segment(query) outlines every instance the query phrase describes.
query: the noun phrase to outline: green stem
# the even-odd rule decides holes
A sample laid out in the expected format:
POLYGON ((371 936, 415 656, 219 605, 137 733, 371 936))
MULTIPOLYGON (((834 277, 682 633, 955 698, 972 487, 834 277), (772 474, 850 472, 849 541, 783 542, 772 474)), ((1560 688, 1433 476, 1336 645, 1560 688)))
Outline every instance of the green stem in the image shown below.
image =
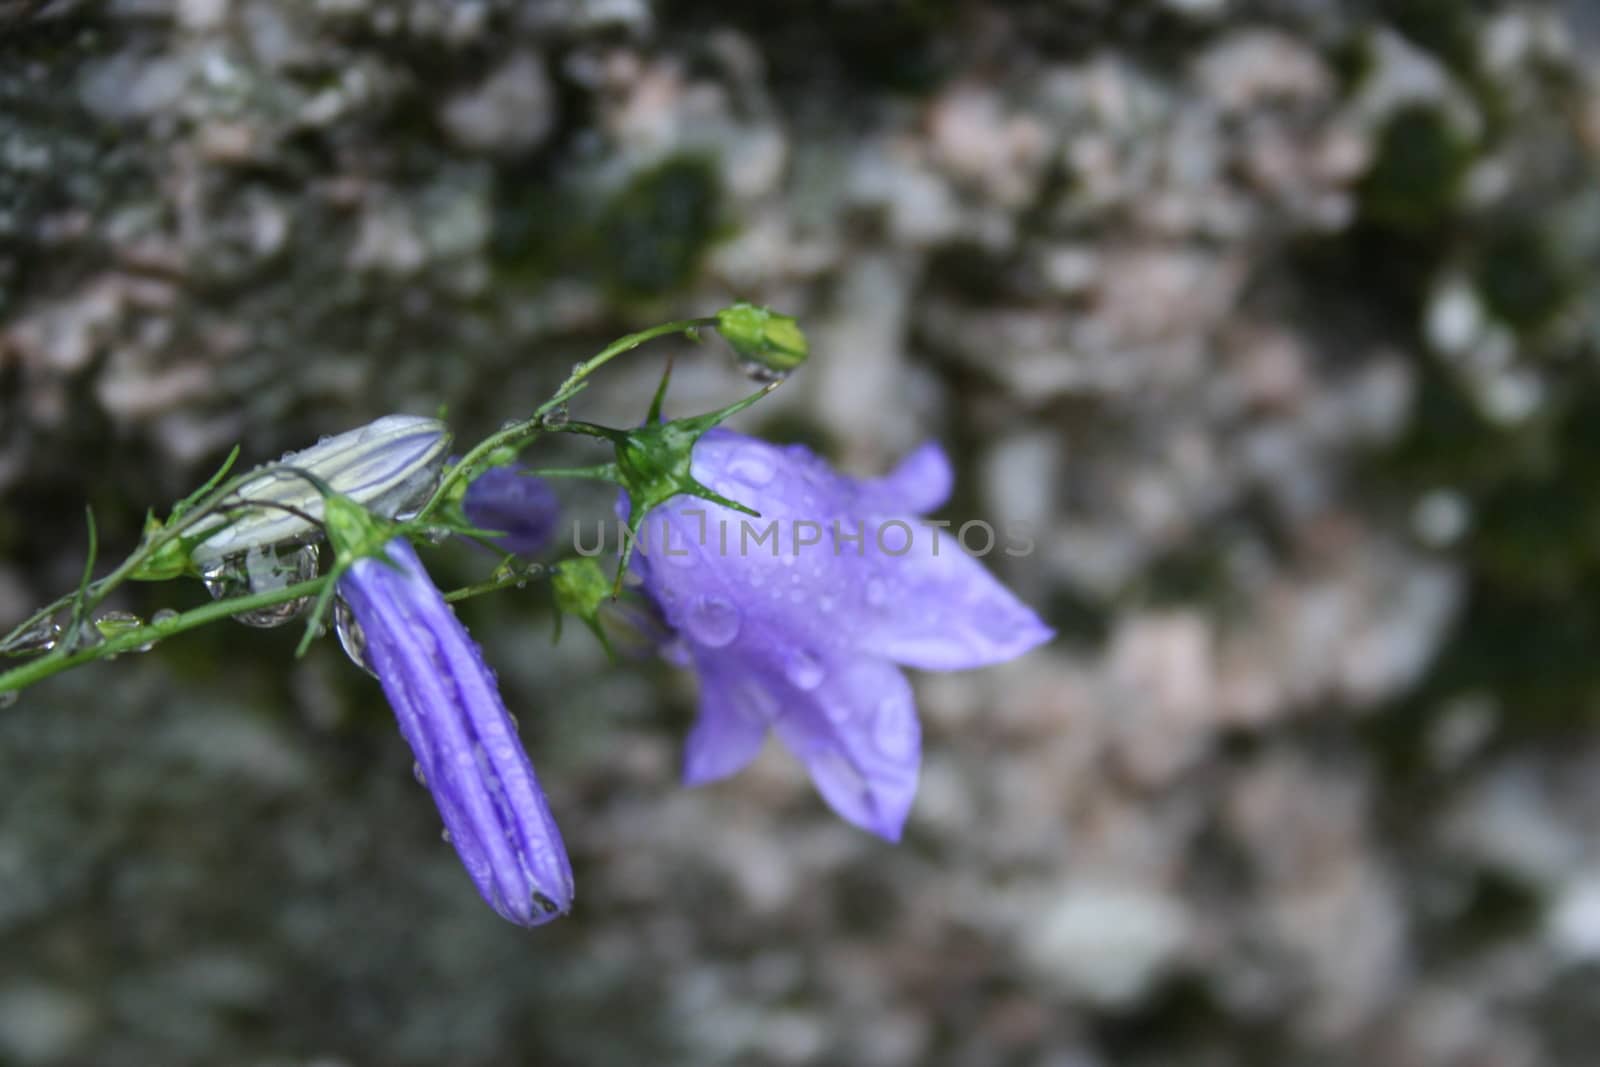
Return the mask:
POLYGON ((0 694, 18 691, 72 667, 122 653, 137 651, 155 642, 240 613, 262 609, 300 598, 317 595, 327 578, 323 577, 274 590, 212 602, 168 618, 154 620, 90 647, 67 652, 66 634, 57 649, 0 674, 0 694))
POLYGON ((457 484, 481 473, 482 461, 497 450, 508 447, 520 449, 551 428, 543 418, 569 400, 582 388, 587 378, 612 359, 658 337, 716 326, 717 320, 711 317, 681 320, 659 325, 619 339, 577 367, 552 397, 537 408, 531 418, 504 428, 485 439, 468 452, 443 478, 433 494, 415 517, 417 522, 425 522, 451 495, 457 484))
POLYGON ((487 580, 441 594, 446 602, 454 603, 513 586, 525 584, 534 578, 534 573, 508 573, 495 576, 487 580))
MULTIPOLYGON (((172 636, 239 613, 258 610, 324 591, 329 575, 284 588, 218 601, 133 629, 89 647, 72 648, 80 632, 106 597, 170 544, 227 509, 229 496, 266 472, 261 468, 238 474, 217 485, 235 457, 227 464, 159 530, 102 579, 81 584, 79 590, 47 605, 0 638, 0 648, 70 607, 74 614, 57 648, 0 674, 0 695, 14 692, 80 664, 139 649, 172 636)), ((716 317, 672 321, 620 338, 577 367, 551 398, 540 405, 529 419, 504 428, 478 444, 448 472, 411 524, 420 526, 444 504, 461 482, 481 473, 486 458, 501 448, 521 448, 555 427, 545 418, 580 392, 592 374, 614 358, 656 338, 718 325, 716 317)), ((508 575, 446 594, 448 600, 459 600, 527 580, 525 576, 508 575)), ((605 477, 606 464, 582 474, 605 477)), ((578 476, 579 470, 549 474, 578 476)), ((585 424, 578 432, 594 432, 585 424)))

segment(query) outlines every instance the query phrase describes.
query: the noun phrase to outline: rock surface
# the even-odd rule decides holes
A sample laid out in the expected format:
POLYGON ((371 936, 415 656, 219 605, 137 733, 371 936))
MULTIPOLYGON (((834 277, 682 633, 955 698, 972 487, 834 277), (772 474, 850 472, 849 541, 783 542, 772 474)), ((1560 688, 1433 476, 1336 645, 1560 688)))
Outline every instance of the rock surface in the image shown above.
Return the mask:
MULTIPOLYGON (((1035 550, 994 565, 1063 635, 1026 660, 980 673, 917 677, 928 756, 906 843, 891 849, 833 819, 776 749, 731 783, 685 792, 674 779, 693 688, 663 665, 610 666, 581 632, 552 649, 542 593, 473 602, 461 613, 489 649, 574 855, 577 913, 524 937, 483 909, 439 833, 376 687, 327 646, 295 662, 292 635, 214 629, 40 686, 0 714, 0 1063, 927 1065, 931 1067, 1382 1063, 1391 1067, 1555 1067, 1589 1061, 1600 1004, 1600 478, 1600 74, 1600 22, 1587 2, 1374 5, 1278 0, 1129 0, 727 5, 688 0, 10 0, 0 13, 0 625, 73 584, 82 562, 82 503, 93 503, 107 551, 132 547, 145 511, 191 489, 236 441, 257 461, 390 411, 448 411, 468 441, 541 399, 571 364, 626 330, 752 298, 800 317, 814 360, 743 425, 822 445, 846 468, 871 473, 933 435, 963 466, 949 518, 1027 522, 1035 550)), ((666 344, 609 369, 582 405, 597 422, 638 419, 666 344)), ((707 409, 747 388, 715 348, 680 345, 674 409, 707 409)), ((150 586, 117 606, 143 612, 197 602, 198 589, 150 586)), ((474 558, 443 556, 442 571, 468 581, 474 558)))

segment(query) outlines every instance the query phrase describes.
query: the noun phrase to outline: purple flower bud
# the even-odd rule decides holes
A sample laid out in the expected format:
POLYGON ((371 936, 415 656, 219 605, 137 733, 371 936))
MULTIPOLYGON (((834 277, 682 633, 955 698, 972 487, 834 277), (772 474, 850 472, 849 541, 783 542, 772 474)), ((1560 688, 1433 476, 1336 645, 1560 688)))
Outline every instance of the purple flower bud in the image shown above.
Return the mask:
POLYGON ((565 848, 531 764, 480 651, 427 576, 412 546, 402 537, 386 546, 387 559, 358 559, 337 585, 363 632, 365 659, 380 681, 427 786, 431 789, 451 842, 484 899, 502 918, 526 926, 538 925, 570 910, 574 882, 565 848))
POLYGON ((462 501, 462 507, 468 519, 478 528, 503 532, 492 541, 507 552, 523 556, 536 556, 549 545, 559 518, 559 500, 545 481, 522 473, 519 467, 496 467, 485 471, 469 485, 462 501))
POLYGON ((698 482, 761 513, 757 520, 702 499, 679 495, 649 513, 632 567, 677 633, 700 682, 699 716, 686 744, 684 776, 692 784, 728 777, 753 760, 770 728, 805 764, 822 797, 846 820, 891 840, 898 839, 917 788, 921 738, 911 688, 898 664, 930 670, 966 669, 1009 660, 1048 640, 1053 632, 959 545, 955 537, 915 518, 942 505, 953 483, 949 461, 937 446, 925 444, 885 478, 846 479, 803 446, 780 447, 717 428, 694 445, 691 473, 698 482))

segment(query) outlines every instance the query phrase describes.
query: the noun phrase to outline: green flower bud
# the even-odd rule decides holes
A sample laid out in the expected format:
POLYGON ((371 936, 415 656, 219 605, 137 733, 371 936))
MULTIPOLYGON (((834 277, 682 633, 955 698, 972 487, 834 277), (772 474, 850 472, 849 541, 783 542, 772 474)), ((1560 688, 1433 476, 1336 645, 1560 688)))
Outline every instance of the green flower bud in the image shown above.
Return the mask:
POLYGON ((556 635, 559 640, 561 617, 571 615, 582 621, 614 659, 615 652, 600 621, 601 607, 614 596, 613 583, 595 559, 588 557, 565 559, 556 565, 550 578, 558 614, 556 620, 556 635))
POLYGON ((590 557, 579 557, 564 560, 556 565, 551 578, 556 604, 559 610, 583 620, 591 625, 595 624, 601 604, 612 597, 612 578, 604 571, 596 560, 590 557))
MULTIPOLYGON (((174 539, 166 542, 130 573, 130 579, 140 581, 159 581, 180 577, 191 572, 189 552, 180 539, 174 539)), ((144 529, 144 543, 149 544, 165 530, 165 525, 152 514, 147 517, 144 529)))
POLYGON ((716 317, 718 329, 737 353, 742 367, 754 378, 768 381, 782 379, 806 361, 808 354, 808 343, 796 320, 765 307, 741 302, 718 312, 716 317))

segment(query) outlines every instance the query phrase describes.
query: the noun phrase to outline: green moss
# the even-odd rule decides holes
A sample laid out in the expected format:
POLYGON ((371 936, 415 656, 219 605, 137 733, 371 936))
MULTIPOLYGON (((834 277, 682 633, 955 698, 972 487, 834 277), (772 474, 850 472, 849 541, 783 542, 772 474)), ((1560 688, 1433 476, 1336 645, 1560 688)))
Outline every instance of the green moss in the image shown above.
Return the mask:
POLYGON ((1429 360, 1421 362, 1413 414, 1402 439, 1377 461, 1379 477, 1398 480, 1413 488, 1446 484, 1468 492, 1493 486, 1533 463, 1532 456, 1542 450, 1532 438, 1507 431, 1487 420, 1472 399, 1444 368, 1429 360))
POLYGON ((1486 304, 1497 317, 1520 330, 1536 330, 1550 322, 1568 302, 1574 291, 1574 281, 1562 267, 1550 242, 1532 230, 1519 230, 1497 237, 1484 249, 1477 271, 1477 281, 1486 304))
POLYGON ((636 176, 606 207, 600 226, 600 244, 596 251, 603 276, 623 297, 650 297, 678 288, 693 275, 714 235, 720 191, 715 169, 709 159, 677 156, 636 176))
POLYGON ((1479 17, 1474 4, 1463 0, 1397 0, 1384 6, 1386 16, 1401 33, 1419 47, 1433 54, 1458 75, 1470 76, 1476 72, 1478 64, 1479 17))
POLYGON ((691 280, 718 231, 720 189, 714 162, 701 156, 675 156, 634 176, 620 191, 596 208, 594 190, 509 169, 498 176, 491 255, 502 280, 514 286, 537 287, 553 276, 585 276, 603 283, 620 300, 653 298, 677 290, 691 280))
POLYGON ((530 175, 515 167, 497 172, 493 228, 490 243, 490 254, 501 280, 514 288, 535 288, 553 276, 572 272, 585 259, 590 238, 581 199, 569 190, 549 181, 546 175, 530 175))
POLYGON ((1453 212, 1474 153, 1474 143, 1437 107, 1419 104, 1398 110, 1383 127, 1374 164, 1360 186, 1362 214, 1371 220, 1397 229, 1412 230, 1437 226, 1453 212))

